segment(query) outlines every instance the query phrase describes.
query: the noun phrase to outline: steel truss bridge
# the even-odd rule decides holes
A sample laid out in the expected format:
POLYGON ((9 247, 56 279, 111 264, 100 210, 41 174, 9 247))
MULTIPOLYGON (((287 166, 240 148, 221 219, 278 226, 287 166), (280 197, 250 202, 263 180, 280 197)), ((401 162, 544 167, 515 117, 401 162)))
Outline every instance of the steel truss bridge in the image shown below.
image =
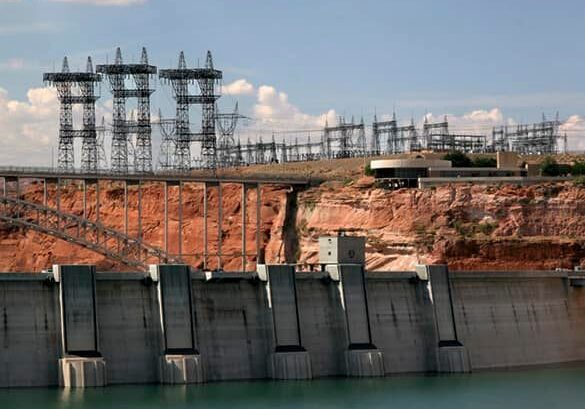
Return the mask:
POLYGON ((183 186, 188 183, 203 185, 203 268, 208 270, 210 257, 216 257, 216 269, 222 269, 223 257, 239 257, 242 261, 242 271, 246 271, 250 256, 258 261, 262 254, 260 234, 261 218, 261 193, 263 185, 302 187, 310 182, 305 179, 264 177, 240 178, 214 176, 210 177, 191 175, 183 172, 175 173, 115 173, 78 171, 72 170, 64 172, 48 168, 0 167, 0 177, 2 189, 0 199, 0 222, 43 233, 83 247, 131 267, 144 270, 152 263, 185 263, 186 256, 191 254, 184 253, 182 232, 183 220, 183 186), (222 253, 222 188, 223 184, 237 184, 241 186, 242 216, 241 252, 234 254, 222 253), (148 243, 144 240, 142 228, 142 185, 148 182, 161 183, 164 188, 164 210, 162 227, 164 231, 164 246, 160 248, 148 243), (100 218, 100 185, 113 182, 123 183, 124 232, 106 226, 100 218), (83 212, 81 216, 64 212, 61 208, 61 193, 64 180, 81 184, 83 199, 83 212), (169 251, 169 187, 178 187, 178 251, 172 255, 169 251), (256 245, 252 254, 246 247, 248 193, 251 189, 256 191, 255 218, 256 245), (217 189, 217 238, 215 254, 209 251, 209 193, 211 189, 217 189), (23 180, 41 181, 43 185, 43 198, 41 204, 22 199, 23 180), (137 189, 137 234, 133 238, 129 233, 129 189, 137 189), (88 186, 94 186, 95 213, 92 221, 87 213, 88 186))

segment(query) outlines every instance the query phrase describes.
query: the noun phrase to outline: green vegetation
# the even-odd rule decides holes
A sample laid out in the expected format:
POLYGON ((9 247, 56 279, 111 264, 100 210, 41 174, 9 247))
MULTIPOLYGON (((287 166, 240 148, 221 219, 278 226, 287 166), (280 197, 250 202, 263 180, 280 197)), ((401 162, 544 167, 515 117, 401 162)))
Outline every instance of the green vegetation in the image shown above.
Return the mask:
POLYGON ((456 219, 451 222, 451 225, 455 231, 460 237, 465 238, 472 238, 479 234, 482 234, 486 236, 490 236, 494 232, 498 226, 498 224, 496 221, 492 222, 482 221, 483 222, 470 221, 466 222, 460 219, 456 219))
POLYGON ((478 228, 479 232, 487 236, 490 236, 497 227, 497 223, 493 223, 486 222, 478 224, 478 228))
POLYGON ((581 175, 579 176, 578 176, 573 180, 573 184, 578 187, 585 187, 585 176, 581 175))
MULTIPOLYGON (((562 164, 558 164, 555 159, 549 156, 544 159, 540 166, 541 174, 544 176, 562 176, 573 173, 573 169, 570 165, 562 164)), ((578 167, 581 168, 581 166, 578 167)))
POLYGON ((471 167, 484 168, 491 167, 495 168, 497 165, 497 160, 494 158, 482 156, 483 157, 477 157, 473 159, 469 158, 466 154, 460 151, 452 151, 444 156, 443 159, 451 161, 453 167, 471 167))
POLYGON ((365 167, 364 172, 366 176, 374 176, 374 172, 371 168, 371 164, 369 163, 365 165, 365 167))
POLYGON ((471 159, 464 153, 459 151, 452 151, 444 156, 443 159, 446 160, 451 161, 453 167, 472 167, 473 163, 471 159))
POLYGON ((585 162, 579 161, 572 166, 571 170, 571 174, 575 176, 585 175, 585 162))
POLYGON ((496 158, 490 157, 476 157, 473 161, 472 167, 484 168, 493 168, 497 167, 497 162, 496 158))

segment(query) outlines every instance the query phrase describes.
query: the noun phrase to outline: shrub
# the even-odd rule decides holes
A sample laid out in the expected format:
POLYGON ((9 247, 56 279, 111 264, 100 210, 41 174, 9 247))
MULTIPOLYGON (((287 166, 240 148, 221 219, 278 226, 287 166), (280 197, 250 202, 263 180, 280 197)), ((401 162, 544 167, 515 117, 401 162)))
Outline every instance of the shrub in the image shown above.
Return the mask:
POLYGON ((560 171, 558 163, 551 157, 546 157, 543 161, 540 166, 541 174, 544 176, 558 176, 560 173, 560 171))
POLYGON ((479 232, 487 236, 490 236, 497 227, 497 223, 491 223, 487 222, 485 223, 480 223, 478 227, 479 232))
POLYGON ((574 175, 578 176, 579 175, 585 175, 585 162, 577 161, 571 168, 571 174, 574 175))
POLYGON ((369 163, 365 165, 365 167, 364 172, 366 176, 374 176, 374 172, 371 167, 371 164, 369 163))
POLYGON ((443 159, 446 160, 451 161, 453 167, 472 167, 473 163, 471 159, 464 153, 459 151, 452 151, 444 156, 443 159))
POLYGON ((476 157, 473 161, 473 167, 484 168, 493 168, 497 167, 497 162, 496 158, 484 157, 476 157))
POLYGON ((573 180, 573 184, 576 186, 581 187, 585 187, 585 176, 578 176, 573 180))

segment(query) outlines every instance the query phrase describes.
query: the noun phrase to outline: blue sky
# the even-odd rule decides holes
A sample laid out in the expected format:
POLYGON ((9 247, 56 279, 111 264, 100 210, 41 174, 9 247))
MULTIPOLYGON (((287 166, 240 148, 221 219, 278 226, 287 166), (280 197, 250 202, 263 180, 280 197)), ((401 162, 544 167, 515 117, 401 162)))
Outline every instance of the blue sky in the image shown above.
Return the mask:
MULTIPOLYGON (((27 91, 42 86, 42 70, 60 66, 63 55, 70 55, 72 68, 83 68, 86 55, 91 54, 97 64, 113 57, 114 47, 121 46, 126 60, 137 60, 142 45, 148 48, 152 63, 162 67, 176 64, 178 52, 184 49, 190 64, 195 65, 208 48, 213 51, 217 67, 224 70, 225 84, 242 79, 253 86, 253 91, 224 98, 226 106, 239 99, 243 111, 253 117, 268 111, 258 110, 260 85, 271 86, 278 100, 280 93, 286 93, 286 103, 293 107, 297 115, 291 126, 328 112, 371 119, 374 111, 381 115, 391 113, 395 106, 400 118, 420 117, 429 111, 438 116, 445 114, 462 117, 478 110, 499 110, 498 120, 537 121, 543 111, 550 115, 559 110, 562 118, 583 114, 585 59, 585 2, 574 0, 459 1, 453 0, 336 1, 118 0, 0 0, 0 84, 6 101, 27 101, 27 91)), ((170 105, 170 92, 160 89, 153 102, 167 109, 170 105)), ((104 89, 102 100, 110 98, 104 89)))

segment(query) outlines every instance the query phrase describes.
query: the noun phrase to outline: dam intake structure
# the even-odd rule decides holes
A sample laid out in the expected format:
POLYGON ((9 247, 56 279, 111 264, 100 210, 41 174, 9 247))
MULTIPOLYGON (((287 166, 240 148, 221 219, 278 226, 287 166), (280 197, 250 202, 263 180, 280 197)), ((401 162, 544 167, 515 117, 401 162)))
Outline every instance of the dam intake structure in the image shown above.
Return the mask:
POLYGON ((192 271, 187 265, 152 265, 149 272, 131 273, 96 272, 93 266, 56 265, 51 272, 35 274, 9 273, 0 275, 0 387, 49 386, 90 387, 120 384, 185 384, 234 380, 269 379, 310 379, 334 376, 368 377, 407 373, 458 373, 529 366, 572 364, 585 361, 585 278, 564 271, 486 272, 451 272, 443 265, 419 266, 415 272, 365 272, 359 248, 335 244, 334 237, 324 254, 337 247, 342 252, 323 259, 321 271, 297 272, 294 265, 259 265, 257 272, 240 273, 192 271))

